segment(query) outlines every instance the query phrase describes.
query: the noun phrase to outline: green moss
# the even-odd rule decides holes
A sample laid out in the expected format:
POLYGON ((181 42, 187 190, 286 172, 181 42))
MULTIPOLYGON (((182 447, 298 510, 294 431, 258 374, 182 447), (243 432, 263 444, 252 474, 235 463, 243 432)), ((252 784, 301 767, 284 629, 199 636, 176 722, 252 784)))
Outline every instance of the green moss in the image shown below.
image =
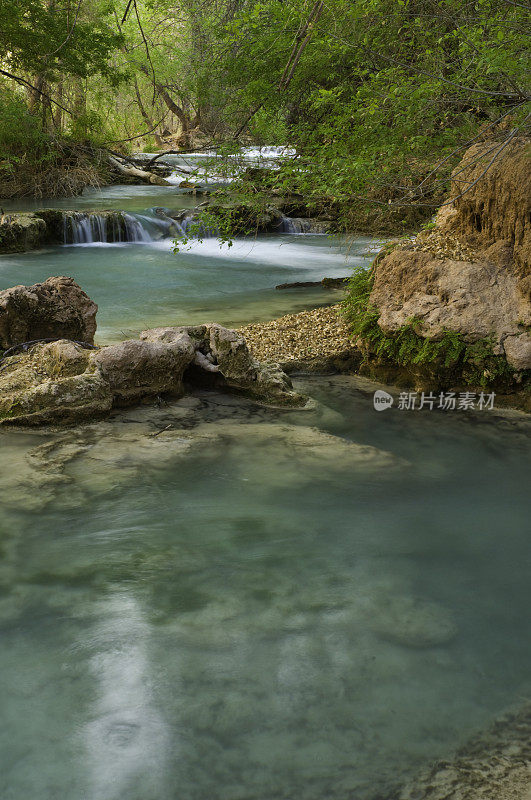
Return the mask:
POLYGON ((368 270, 359 267, 349 281, 346 299, 343 305, 343 313, 349 324, 353 338, 361 340, 365 354, 365 362, 376 360, 409 368, 426 367, 444 378, 463 381, 468 385, 483 387, 513 383, 514 371, 503 356, 494 356, 492 340, 485 339, 472 343, 464 342, 462 334, 448 329, 439 340, 428 339, 418 334, 420 320, 413 318, 405 325, 391 335, 384 333, 378 324, 379 311, 369 303, 374 277, 374 266, 368 270))

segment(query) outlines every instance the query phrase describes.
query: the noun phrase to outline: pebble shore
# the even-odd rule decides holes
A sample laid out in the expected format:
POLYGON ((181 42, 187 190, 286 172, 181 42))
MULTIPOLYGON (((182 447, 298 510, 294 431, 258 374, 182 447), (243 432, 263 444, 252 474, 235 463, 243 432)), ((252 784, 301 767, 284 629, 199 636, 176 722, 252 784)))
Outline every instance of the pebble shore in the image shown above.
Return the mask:
POLYGON ((304 361, 334 358, 356 350, 350 337, 348 328, 341 314, 341 304, 322 307, 294 314, 289 314, 269 322, 250 324, 240 328, 254 357, 261 361, 275 361, 283 365, 304 361))

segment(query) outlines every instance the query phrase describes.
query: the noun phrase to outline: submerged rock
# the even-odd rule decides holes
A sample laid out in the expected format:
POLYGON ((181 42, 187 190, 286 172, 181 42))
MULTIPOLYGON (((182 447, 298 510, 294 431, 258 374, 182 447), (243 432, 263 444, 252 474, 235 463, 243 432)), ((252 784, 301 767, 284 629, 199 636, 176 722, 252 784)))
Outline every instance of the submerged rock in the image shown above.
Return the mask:
POLYGON ((418 648, 439 646, 453 639, 457 632, 457 628, 452 618, 445 608, 436 603, 418 601, 409 596, 389 597, 384 596, 370 608, 369 621, 370 627, 383 638, 401 645, 418 648))
POLYGON ((283 488, 309 484, 318 479, 336 484, 346 475, 351 476, 355 474, 390 479, 409 466, 408 462, 393 453, 327 433, 311 426, 276 423, 261 421, 257 423, 219 422, 214 426, 208 424, 198 425, 193 432, 194 446, 200 448, 202 444, 209 453, 215 447, 223 450, 225 457, 231 457, 233 464, 244 464, 244 479, 255 484, 283 488), (250 445, 257 457, 250 459, 246 458, 250 445))
POLYGON ((49 278, 45 281, 31 286, 16 286, 0 292, 0 349, 6 349, 18 344, 38 339, 61 338, 93 343, 96 330, 96 320, 97 306, 71 277, 62 276, 49 278))

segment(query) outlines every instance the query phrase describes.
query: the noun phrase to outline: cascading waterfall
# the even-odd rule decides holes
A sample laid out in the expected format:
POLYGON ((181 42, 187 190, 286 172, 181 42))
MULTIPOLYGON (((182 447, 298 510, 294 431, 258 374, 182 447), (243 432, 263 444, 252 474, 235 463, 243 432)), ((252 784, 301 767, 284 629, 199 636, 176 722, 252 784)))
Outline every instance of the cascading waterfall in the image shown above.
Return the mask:
POLYGON ((73 212, 64 215, 63 221, 64 241, 65 244, 80 244, 91 243, 97 241, 103 242, 107 241, 107 215, 99 214, 87 214, 80 212, 73 212))
MULTIPOLYGON (((219 236, 219 228, 204 225, 195 212, 184 212, 175 218, 168 216, 166 209, 160 208, 153 208, 144 213, 132 214, 121 211, 89 212, 66 212, 63 217, 63 244, 76 245, 99 243, 144 243, 170 237, 192 239, 214 238, 219 236)), ((274 222, 266 232, 289 234, 302 234, 312 232, 312 222, 308 219, 283 216, 279 220, 274 222)))
POLYGON ((280 233, 299 234, 311 232, 311 223, 309 219, 301 218, 292 218, 283 216, 281 222, 280 233))
POLYGON ((178 224, 182 232, 182 236, 186 238, 213 238, 219 236, 219 229, 205 226, 202 222, 200 222, 196 214, 191 213, 183 216, 177 224, 178 224))
POLYGON ((149 242, 156 238, 161 238, 171 233, 171 221, 145 215, 134 215, 123 212, 74 212, 65 214, 63 222, 64 244, 88 244, 100 242, 112 243, 129 242, 149 242))

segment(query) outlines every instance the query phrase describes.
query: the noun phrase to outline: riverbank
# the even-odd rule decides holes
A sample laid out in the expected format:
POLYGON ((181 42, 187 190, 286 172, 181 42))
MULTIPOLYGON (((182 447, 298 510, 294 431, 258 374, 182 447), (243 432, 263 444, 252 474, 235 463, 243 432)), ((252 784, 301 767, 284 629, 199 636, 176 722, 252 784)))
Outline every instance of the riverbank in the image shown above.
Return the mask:
POLYGON ((361 356, 353 341, 347 325, 341 314, 341 304, 334 304, 280 317, 269 322, 250 324, 239 328, 256 360, 276 361, 289 371, 300 369, 308 371, 325 371, 329 370, 346 371, 359 365, 361 356))
POLYGON ((502 717, 485 731, 472 738, 469 743, 459 750, 454 759, 440 762, 399 793, 397 800, 531 800, 531 705, 527 704, 523 708, 502 717))
MULTIPOLYGON (((354 336, 342 311, 342 303, 286 315, 268 322, 250 324, 240 328, 252 355, 260 361, 274 361, 279 363, 285 372, 342 373, 355 373, 403 389, 422 391, 461 391, 486 390, 486 386, 469 384, 455 370, 415 364, 401 365, 370 353, 354 336)), ((497 405, 531 413, 531 397, 527 377, 510 387, 501 382, 488 389, 495 392, 497 405)))

